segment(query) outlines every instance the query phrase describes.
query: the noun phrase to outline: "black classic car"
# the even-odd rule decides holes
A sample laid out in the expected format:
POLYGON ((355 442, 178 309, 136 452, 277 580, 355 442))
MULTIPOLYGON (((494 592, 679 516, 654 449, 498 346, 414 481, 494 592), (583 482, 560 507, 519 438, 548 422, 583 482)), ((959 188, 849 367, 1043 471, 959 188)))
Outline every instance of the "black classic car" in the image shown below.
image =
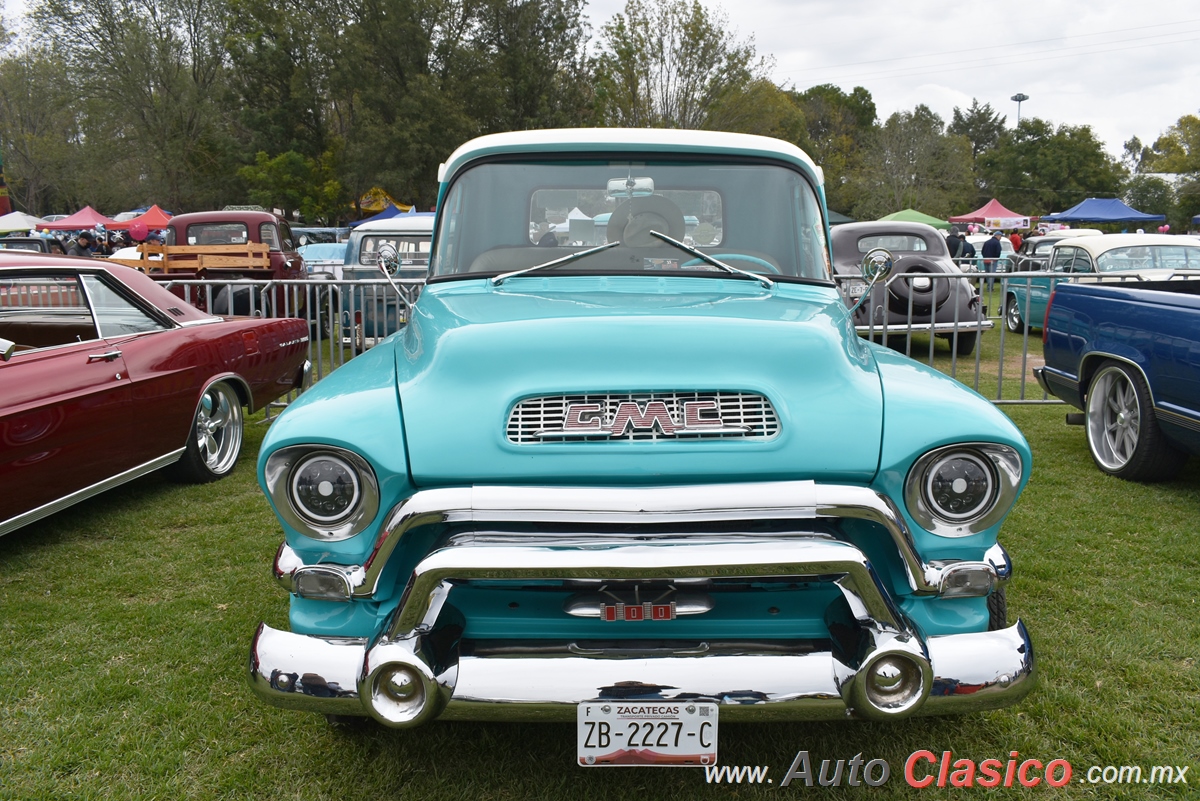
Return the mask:
POLYGON ((895 256, 894 269, 886 284, 875 287, 869 300, 860 305, 853 316, 858 331, 876 337, 885 335, 900 340, 911 332, 928 332, 949 339, 956 353, 963 357, 974 351, 980 331, 991 328, 976 287, 952 260, 944 238, 937 230, 927 224, 888 221, 843 224, 831 229, 834 272, 847 305, 854 306, 868 289, 868 283, 861 278, 861 264, 865 254, 876 248, 885 248, 895 256))
POLYGON ((57 239, 49 237, 27 236, 9 236, 0 238, 0 250, 19 250, 33 252, 66 255, 66 251, 62 243, 57 239))

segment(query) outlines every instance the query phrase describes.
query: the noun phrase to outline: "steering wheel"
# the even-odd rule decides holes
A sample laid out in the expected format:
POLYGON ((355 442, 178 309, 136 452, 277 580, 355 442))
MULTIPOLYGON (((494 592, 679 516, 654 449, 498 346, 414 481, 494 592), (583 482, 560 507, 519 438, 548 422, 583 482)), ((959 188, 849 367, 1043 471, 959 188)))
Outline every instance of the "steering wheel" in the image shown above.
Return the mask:
MULTIPOLYGON (((767 271, 777 275, 782 275, 782 271, 779 267, 764 259, 758 257, 745 254, 735 253, 726 253, 722 254, 708 254, 713 258, 720 261, 736 260, 745 262, 763 268, 767 271)), ((682 267, 693 267, 708 263, 701 259, 697 258, 684 263, 682 267)))

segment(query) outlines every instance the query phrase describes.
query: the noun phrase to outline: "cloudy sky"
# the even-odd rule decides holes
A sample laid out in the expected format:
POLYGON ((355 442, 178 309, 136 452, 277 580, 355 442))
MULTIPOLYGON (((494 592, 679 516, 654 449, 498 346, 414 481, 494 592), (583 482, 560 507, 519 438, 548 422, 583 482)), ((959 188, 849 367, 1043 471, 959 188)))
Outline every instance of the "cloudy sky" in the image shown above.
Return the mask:
MULTIPOLYGON (((860 84, 871 91, 881 118, 925 103, 949 123, 954 107, 966 109, 975 97, 1007 116, 1010 127, 1016 123, 1017 104, 1009 99, 1020 92, 1030 97, 1021 104, 1021 116, 1038 116, 1057 124, 1090 125, 1114 156, 1120 156, 1123 142, 1136 135, 1147 145, 1183 115, 1200 113, 1200 5, 1193 0, 1159 0, 1149 3, 1126 0, 1041 0, 1031 3, 925 0, 700 0, 707 9, 727 15, 729 28, 741 40, 752 36, 758 52, 775 58, 774 81, 801 89, 828 82, 849 90, 860 84)), ((624 0, 588 0, 594 31, 624 7, 624 0)))
MULTIPOLYGON (((1030 98, 1021 104, 1021 116, 1037 116, 1059 124, 1090 125, 1115 157, 1120 155, 1123 142, 1136 135, 1147 145, 1182 115, 1200 112, 1200 5, 1193 0, 1158 0, 1152 3, 1123 0, 1039 0, 1033 3, 1002 3, 980 0, 700 0, 706 8, 727 18, 728 27, 740 41, 752 37, 758 53, 774 58, 773 78, 781 85, 801 88, 829 82, 849 90, 858 84, 870 90, 881 117, 925 103, 949 122, 954 107, 967 108, 975 97, 1007 116, 1009 125, 1015 124, 1018 105, 1009 98, 1022 92, 1030 98)), ((624 8, 625 0, 587 0, 595 37, 604 23, 624 8)), ((29 0, 3 0, 12 19, 29 0)))

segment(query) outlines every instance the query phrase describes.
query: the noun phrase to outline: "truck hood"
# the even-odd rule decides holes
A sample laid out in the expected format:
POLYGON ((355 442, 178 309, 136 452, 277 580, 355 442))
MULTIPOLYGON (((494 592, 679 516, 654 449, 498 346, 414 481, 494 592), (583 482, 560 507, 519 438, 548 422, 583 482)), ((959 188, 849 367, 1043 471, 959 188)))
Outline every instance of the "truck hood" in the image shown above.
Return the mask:
POLYGON ((388 342, 395 348, 401 406, 411 474, 418 487, 464 483, 651 484, 797 479, 868 482, 878 469, 884 404, 875 362, 849 325, 836 290, 827 287, 778 284, 770 291, 750 281, 709 278, 523 277, 493 288, 487 281, 434 284, 425 288, 406 329, 388 342), (506 432, 510 414, 517 403, 538 397, 719 391, 759 394, 771 402, 778 418, 778 432, 768 437, 709 439, 665 435, 653 440, 566 440, 514 443, 506 432))

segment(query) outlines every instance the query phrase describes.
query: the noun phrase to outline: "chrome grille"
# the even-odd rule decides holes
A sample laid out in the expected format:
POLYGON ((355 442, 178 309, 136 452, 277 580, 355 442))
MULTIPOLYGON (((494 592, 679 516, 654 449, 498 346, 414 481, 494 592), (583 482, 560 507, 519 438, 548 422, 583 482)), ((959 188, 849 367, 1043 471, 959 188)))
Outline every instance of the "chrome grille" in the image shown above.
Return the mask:
POLYGON ((529 443, 597 441, 640 441, 710 439, 770 439, 778 434, 780 426, 775 409, 766 397, 753 393, 722 391, 699 391, 695 392, 660 392, 559 395, 526 399, 515 406, 509 416, 507 426, 507 439, 516 444, 529 443), (684 420, 684 404, 690 401, 715 401, 722 425, 721 431, 680 431, 668 435, 657 425, 647 430, 630 428, 619 434, 608 434, 564 436, 561 432, 565 425, 568 407, 574 404, 597 404, 600 408, 599 416, 606 425, 612 423, 620 404, 635 401, 643 410, 651 401, 664 403, 673 421, 684 420))

